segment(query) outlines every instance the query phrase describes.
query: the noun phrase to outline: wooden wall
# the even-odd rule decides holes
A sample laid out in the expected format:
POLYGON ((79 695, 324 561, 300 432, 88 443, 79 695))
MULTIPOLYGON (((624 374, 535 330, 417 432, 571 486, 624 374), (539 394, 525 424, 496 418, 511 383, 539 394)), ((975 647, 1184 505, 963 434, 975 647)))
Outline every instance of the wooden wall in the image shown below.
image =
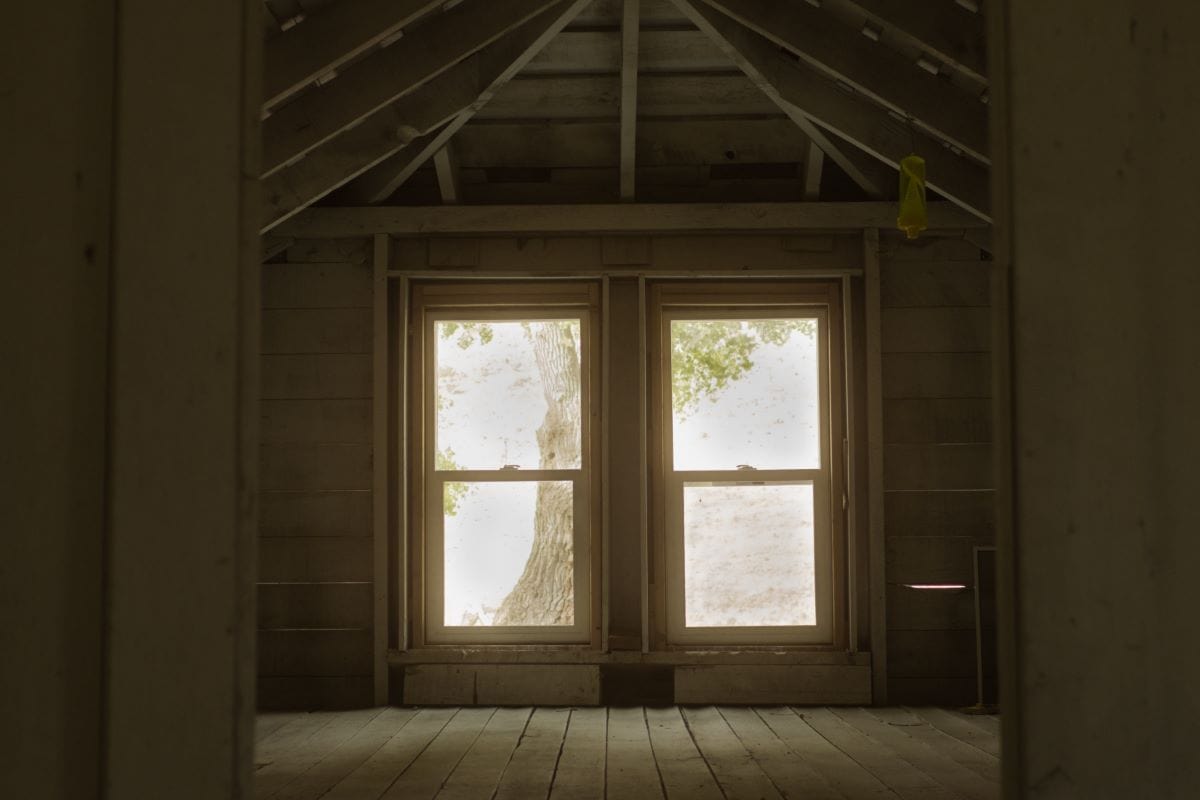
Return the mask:
MULTIPOLYGON (((294 242, 279 262, 263 265, 262 514, 259 561, 259 688, 261 708, 364 706, 372 701, 372 384, 371 247, 368 239, 294 242)), ((975 697, 975 642, 972 592, 914 592, 904 583, 949 582, 972 584, 972 547, 992 542, 989 265, 977 248, 960 239, 925 238, 912 245, 885 234, 881 245, 882 369, 889 693, 893 702, 971 703, 975 697)), ((854 237, 798 239, 774 236, 675 236, 604 240, 596 236, 544 239, 409 239, 396 241, 393 265, 411 269, 523 270, 559 274, 572 269, 603 270, 617 264, 646 271, 728 263, 776 269, 806 266, 852 266, 860 246, 854 237)), ((611 628, 613 648, 636 650, 641 643, 636 520, 615 507, 612 527, 611 628)), ((440 668, 426 652, 393 664, 393 682, 433 674, 440 668)), ((613 279, 614 308, 627 308, 637 293, 633 278, 613 279)), ((614 504, 637 494, 635 485, 613 481, 614 504)), ((625 341, 636 320, 621 318, 614 347, 625 341)))
POLYGON ((372 308, 370 253, 368 239, 300 241, 287 250, 281 263, 264 264, 262 295, 261 504, 258 593, 259 708, 346 707, 368 705, 372 702, 372 308))
POLYGON ((887 235, 881 244, 882 367, 889 702, 972 704, 977 694, 973 591, 922 591, 904 587, 913 583, 973 583, 973 547, 993 543, 989 267, 976 247, 956 239, 922 239, 915 243, 887 235))

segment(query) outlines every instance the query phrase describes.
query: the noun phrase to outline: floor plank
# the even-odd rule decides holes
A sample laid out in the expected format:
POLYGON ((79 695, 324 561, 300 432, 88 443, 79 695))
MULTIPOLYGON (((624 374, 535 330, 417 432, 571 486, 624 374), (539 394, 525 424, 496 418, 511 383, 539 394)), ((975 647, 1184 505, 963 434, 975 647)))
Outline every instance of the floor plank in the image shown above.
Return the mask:
POLYGON ((447 779, 437 797, 441 800, 489 800, 494 794, 504 772, 509 763, 532 714, 532 708, 501 708, 496 710, 481 733, 447 779))
POLYGON ((549 794, 570 716, 570 710, 561 708, 538 708, 534 712, 514 753, 500 780, 494 800, 526 800, 530 798, 546 798, 549 794))
POLYGON ((833 745, 790 708, 756 709, 758 715, 789 748, 808 763, 849 800, 894 800, 899 796, 855 761, 855 760, 833 745))
POLYGON ((256 720, 256 797, 262 800, 705 800, 994 800, 1000 796, 999 740, 987 729, 996 725, 995 717, 972 718, 939 708, 666 707, 662 708, 387 708, 338 712, 264 714, 256 720))
POLYGON ((960 718, 967 722, 976 726, 988 733, 998 738, 1000 735, 1000 721, 998 715, 990 714, 967 714, 957 710, 946 712, 960 718))
POLYGON ((947 789, 876 741, 864 735, 827 709, 806 708, 797 711, 817 732, 860 764, 901 797, 911 800, 964 800, 955 793, 947 789))
POLYGON ((322 800, 376 800, 426 748, 456 716, 458 708, 432 708, 421 710, 410 720, 373 755, 336 785, 322 800))
POLYGON ((550 800, 599 800, 604 797, 606 784, 607 739, 608 711, 604 708, 576 708, 571 711, 558 764, 553 777, 550 800))
POLYGON ((281 789, 274 796, 274 800, 314 800, 321 797, 370 758, 417 715, 417 711, 413 709, 386 708, 359 731, 281 789))
POLYGON ((975 772, 986 780, 998 785, 1001 778, 1000 762, 998 758, 952 737, 906 709, 885 707, 870 709, 874 714, 882 720, 894 725, 903 725, 905 732, 975 772))
POLYGON ((282 752, 269 763, 256 771, 254 787, 256 798, 270 798, 298 775, 304 772, 330 752, 351 737, 382 712, 378 707, 341 713, 298 745, 282 752))
POLYGON ((256 744, 255 757, 256 770, 269 765, 284 754, 300 746, 319 730, 340 716, 340 712, 309 712, 298 714, 256 744))
POLYGON ((911 710, 920 717, 947 734, 990 755, 1001 758, 1000 744, 998 738, 969 723, 960 715, 937 708, 917 708, 911 710))
POLYGON ((645 710, 652 750, 667 797, 688 800, 721 800, 723 795, 715 779, 695 744, 678 708, 670 707, 645 710))
POLYGON ((606 774, 606 797, 623 800, 639 800, 664 797, 650 742, 643 708, 609 708, 606 774))
POLYGON ((497 709, 482 707, 462 708, 424 750, 400 775, 382 796, 387 800, 432 800, 463 757, 475 742, 497 709))
POLYGON ((967 800, 999 800, 994 785, 941 752, 931 748, 909 734, 904 728, 890 725, 865 709, 857 708, 832 709, 835 714, 869 738, 880 743, 944 787, 967 800))
POLYGON ((258 715, 255 721, 255 743, 260 743, 281 727, 294 719, 299 715, 295 712, 265 712, 258 715))
POLYGON ((753 709, 741 707, 720 707, 718 711, 743 745, 777 788, 787 797, 802 797, 808 800, 842 800, 845 796, 836 789, 805 760, 787 746, 763 721, 753 709))
POLYGON ((728 800, 781 800, 782 796, 767 776, 753 759, 715 707, 686 708, 684 717, 701 752, 717 779, 728 800))

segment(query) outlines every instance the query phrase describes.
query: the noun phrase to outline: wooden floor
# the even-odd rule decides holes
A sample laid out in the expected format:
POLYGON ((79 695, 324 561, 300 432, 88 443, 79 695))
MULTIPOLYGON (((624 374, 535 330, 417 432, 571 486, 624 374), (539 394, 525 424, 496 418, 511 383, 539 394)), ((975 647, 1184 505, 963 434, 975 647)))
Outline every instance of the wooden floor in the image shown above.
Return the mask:
POLYGON ((982 800, 999 797, 998 719, 930 708, 667 707, 663 708, 380 708, 349 712, 265 713, 257 721, 256 796, 261 798, 394 799, 463 798, 530 800, 534 798, 681 798, 685 800, 785 798, 825 799, 890 798, 982 800))

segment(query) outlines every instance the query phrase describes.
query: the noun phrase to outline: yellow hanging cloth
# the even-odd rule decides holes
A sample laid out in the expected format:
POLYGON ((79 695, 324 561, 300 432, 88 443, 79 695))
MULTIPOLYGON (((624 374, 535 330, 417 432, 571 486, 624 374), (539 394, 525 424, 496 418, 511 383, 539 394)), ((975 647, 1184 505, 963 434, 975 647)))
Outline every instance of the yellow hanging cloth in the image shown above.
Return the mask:
POLYGON ((925 180, 926 173, 924 160, 914 154, 902 159, 899 165, 899 214, 897 222, 898 228, 904 231, 909 239, 916 239, 920 233, 928 227, 925 180))

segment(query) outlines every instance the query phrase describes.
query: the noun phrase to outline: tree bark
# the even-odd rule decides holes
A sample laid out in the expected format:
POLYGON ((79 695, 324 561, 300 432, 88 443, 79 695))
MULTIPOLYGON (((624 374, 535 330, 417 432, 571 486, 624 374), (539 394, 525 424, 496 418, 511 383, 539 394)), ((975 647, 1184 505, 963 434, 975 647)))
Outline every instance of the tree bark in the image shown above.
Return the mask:
MULTIPOLYGON (((570 625, 574 623, 573 536, 573 488, 571 483, 545 482, 539 485, 536 502, 534 538, 530 554, 522 574, 509 594, 502 602, 494 618, 493 625, 570 625)), ((581 408, 579 356, 569 324, 543 322, 531 324, 531 336, 547 409, 537 436, 543 469, 573 469, 580 467, 580 416, 581 408)))

